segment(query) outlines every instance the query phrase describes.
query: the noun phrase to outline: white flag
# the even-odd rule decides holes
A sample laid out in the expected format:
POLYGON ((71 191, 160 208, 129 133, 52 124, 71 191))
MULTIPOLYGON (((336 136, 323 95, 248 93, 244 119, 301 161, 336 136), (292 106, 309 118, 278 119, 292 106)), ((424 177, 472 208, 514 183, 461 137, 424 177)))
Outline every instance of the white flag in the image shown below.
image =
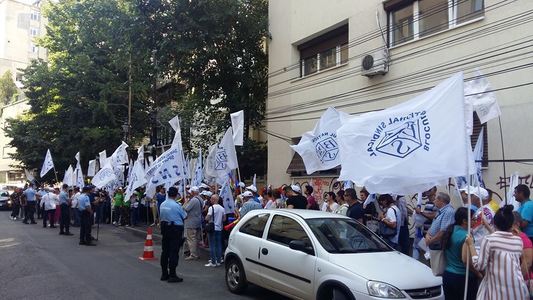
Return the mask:
POLYGON ((465 82, 464 87, 465 103, 472 106, 473 109, 477 114, 480 120, 481 124, 483 124, 492 119, 501 116, 501 111, 497 101, 496 96, 491 87, 487 79, 479 72, 476 72, 477 78, 470 81, 465 82))
POLYGON ((80 162, 80 152, 77 152, 75 156, 75 159, 78 161, 76 162, 80 162))
POLYGON ((302 157, 308 175, 320 170, 328 170, 337 167, 341 161, 339 154, 339 149, 337 139, 337 131, 348 118, 348 114, 338 111, 334 108, 330 107, 324 113, 312 131, 306 132, 302 137, 298 144, 290 147, 302 157))
POLYGON ((203 179, 203 170, 202 155, 202 151, 200 148, 199 152, 198 157, 196 160, 195 168, 194 177, 192 181, 192 185, 197 186, 198 186, 202 183, 203 179))
POLYGON ((230 186, 229 179, 229 177, 224 183, 221 188, 220 193, 220 197, 223 202, 224 209, 226 214, 233 213, 235 210, 235 203, 230 186))
POLYGON ((41 169, 40 176, 41 177, 42 177, 52 169, 54 168, 54 164, 52 158, 50 150, 48 148, 46 155, 45 154, 45 159, 41 169))
POLYGON ((105 186, 113 181, 117 179, 117 178, 113 169, 109 163, 108 163, 97 173, 95 175, 92 179, 92 184, 98 188, 101 188, 105 186))
POLYGON ((35 178, 33 174, 28 169, 24 169, 25 174, 27 181, 32 182, 36 181, 35 180, 35 178))
POLYGON ((161 155, 153 164, 147 171, 145 177, 148 181, 150 185, 156 186, 161 185, 171 185, 184 178, 185 178, 183 171, 183 160, 181 160, 181 151, 175 148, 171 148, 161 155))
POLYGON ((74 171, 71 165, 70 164, 68 168, 65 172, 63 180, 63 184, 67 184, 69 186, 74 186, 74 175, 73 177, 74 171))
POLYGON ((96 174, 96 160, 90 160, 88 164, 88 171, 87 176, 92 177, 96 174))
POLYGON ((75 185, 81 188, 85 185, 83 177, 83 175, 80 163, 79 164, 79 160, 74 171, 75 177, 75 185))
POLYGON ((130 198, 134 191, 139 187, 147 183, 145 176, 144 169, 142 165, 142 161, 138 158, 134 164, 132 170, 128 179, 129 183, 126 190, 125 197, 124 201, 129 201, 130 198))
POLYGON ((114 152, 110 158, 112 167, 114 168, 120 165, 126 164, 128 163, 128 159, 127 150, 128 146, 123 140, 121 144, 121 145, 117 147, 117 148, 114 152))
POLYGON ((483 136, 484 132, 484 128, 482 128, 478 137, 475 147, 474 146, 473 154, 475 162, 476 170, 476 178, 477 182, 476 186, 486 187, 485 186, 485 185, 482 178, 482 164, 481 160, 483 159, 483 150, 484 138, 483 136))
POLYGON ((172 147, 177 147, 177 148, 182 150, 181 131, 178 114, 176 116, 169 121, 169 123, 174 130, 175 132, 174 138, 172 143, 172 147))
POLYGON ((230 171, 238 168, 237 157, 233 140, 232 131, 231 126, 226 132, 219 144, 212 145, 209 151, 209 154, 206 160, 206 175, 216 178, 219 183, 226 179, 229 175, 230 171))
POLYGON ((458 73, 429 91, 406 102, 384 110, 361 115, 348 121, 337 131, 341 162, 341 172, 339 180, 351 180, 358 186, 365 186, 370 193, 391 193, 403 195, 416 193, 421 190, 427 190, 437 184, 446 183, 449 177, 461 176, 474 172, 474 167, 471 163, 471 147, 465 124, 463 78, 462 73, 458 73))
POLYGON ((143 168, 144 169, 145 160, 144 157, 144 145, 141 145, 138 150, 138 154, 137 159, 139 161, 141 161, 141 165, 143 168))
POLYGON ((256 174, 254 174, 253 179, 252 185, 257 189, 257 178, 256 174))
POLYGON ((107 155, 106 150, 102 150, 104 151, 99 152, 99 164, 100 168, 104 168, 102 167, 105 166, 107 161, 107 155))
POLYGON ((237 146, 243 146, 244 126, 244 111, 242 110, 237 112, 230 114, 233 131, 233 135, 234 145, 237 146))
POLYGON ((502 207, 505 205, 512 205, 514 206, 514 210, 517 210, 520 206, 521 204, 515 199, 514 194, 514 190, 519 183, 520 185, 519 175, 515 171, 509 178, 509 185, 506 197, 507 202, 506 200, 500 202, 500 207, 502 207))

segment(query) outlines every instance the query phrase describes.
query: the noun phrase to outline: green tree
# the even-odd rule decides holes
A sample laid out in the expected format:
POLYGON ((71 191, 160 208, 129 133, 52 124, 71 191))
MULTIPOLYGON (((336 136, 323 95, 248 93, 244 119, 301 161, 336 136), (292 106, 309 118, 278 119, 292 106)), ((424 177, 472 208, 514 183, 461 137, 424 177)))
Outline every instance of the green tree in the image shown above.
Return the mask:
POLYGON ((5 105, 11 103, 11 102, 13 98, 17 93, 17 88, 13 80, 13 76, 12 72, 8 69, 0 78, 0 98, 3 104, 5 105))

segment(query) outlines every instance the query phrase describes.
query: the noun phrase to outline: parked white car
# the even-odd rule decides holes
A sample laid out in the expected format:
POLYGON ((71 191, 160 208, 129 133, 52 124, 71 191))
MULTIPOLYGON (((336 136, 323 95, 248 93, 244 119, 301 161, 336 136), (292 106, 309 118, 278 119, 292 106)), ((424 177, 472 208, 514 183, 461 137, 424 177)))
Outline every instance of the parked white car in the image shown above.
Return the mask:
POLYGON ((442 288, 442 279, 433 275, 430 268, 419 262, 390 248, 384 241, 361 224, 347 217, 326 212, 306 210, 252 210, 238 223, 230 234, 228 247, 225 253, 226 285, 232 293, 242 293, 249 282, 295 299, 315 299, 319 300, 342 299, 444 299, 442 288))

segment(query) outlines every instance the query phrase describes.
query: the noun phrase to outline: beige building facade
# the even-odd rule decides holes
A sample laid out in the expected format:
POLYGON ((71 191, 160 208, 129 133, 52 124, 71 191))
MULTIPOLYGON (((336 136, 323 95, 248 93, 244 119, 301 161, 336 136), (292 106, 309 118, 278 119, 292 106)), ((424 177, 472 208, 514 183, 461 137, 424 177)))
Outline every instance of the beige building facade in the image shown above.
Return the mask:
POLYGON ((17 167, 18 163, 10 158, 9 154, 16 150, 8 145, 10 141, 4 134, 7 119, 16 117, 29 108, 29 106, 21 89, 23 88, 22 79, 22 69, 26 68, 32 60, 40 58, 46 60, 47 58, 47 49, 37 46, 36 40, 45 33, 45 27, 46 21, 41 14, 41 7, 44 1, 36 0, 0 0, 0 75, 9 70, 13 75, 13 79, 19 90, 17 98, 14 102, 1 108, 0 123, 1 127, 0 140, 0 183, 17 183, 24 182, 24 173, 21 169, 17 167))
MULTIPOLYGON (((502 112, 501 119, 505 160, 533 159, 533 86, 533 1, 523 0, 512 1, 492 0, 359 0, 270 0, 269 5, 269 22, 271 38, 269 42, 269 87, 265 125, 268 133, 268 182, 274 186, 292 182, 311 183, 320 193, 341 188, 336 181, 338 170, 332 170, 308 176, 299 157, 288 146, 296 143, 303 133, 312 129, 323 112, 330 106, 353 115, 383 109, 410 99, 459 71, 464 72, 465 80, 474 77, 477 70, 486 76, 495 91, 502 112)), ((493 161, 503 159, 499 120, 494 119, 483 125, 476 123, 473 138, 474 144, 481 127, 485 128, 484 180, 487 186, 503 197, 511 174, 518 173, 521 182, 533 188, 533 161, 506 162, 504 171, 502 163, 493 161)))

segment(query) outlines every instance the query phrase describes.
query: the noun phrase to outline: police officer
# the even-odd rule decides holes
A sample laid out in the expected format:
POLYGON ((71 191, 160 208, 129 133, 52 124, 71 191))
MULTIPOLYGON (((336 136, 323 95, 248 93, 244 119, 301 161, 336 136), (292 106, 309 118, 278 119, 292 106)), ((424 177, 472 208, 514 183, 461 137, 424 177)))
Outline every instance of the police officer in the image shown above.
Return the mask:
POLYGON ((91 218, 93 211, 91 207, 91 203, 89 198, 89 194, 92 190, 91 186, 86 186, 82 188, 82 193, 78 199, 78 209, 80 213, 81 217, 80 232, 80 245, 95 246, 91 241, 91 218))
POLYGON ((161 261, 162 273, 161 280, 171 282, 181 282, 184 280, 176 275, 176 269, 178 265, 179 255, 179 250, 183 242, 184 220, 187 216, 187 214, 183 209, 180 204, 175 201, 178 194, 177 188, 171 187, 168 191, 166 200, 161 204, 160 209, 161 230, 162 236, 162 246, 161 261))
POLYGON ((69 207, 71 203, 68 192, 68 186, 67 184, 63 184, 61 193, 59 195, 60 213, 60 235, 65 235, 72 236, 73 234, 69 232, 70 226, 70 209, 69 207))

